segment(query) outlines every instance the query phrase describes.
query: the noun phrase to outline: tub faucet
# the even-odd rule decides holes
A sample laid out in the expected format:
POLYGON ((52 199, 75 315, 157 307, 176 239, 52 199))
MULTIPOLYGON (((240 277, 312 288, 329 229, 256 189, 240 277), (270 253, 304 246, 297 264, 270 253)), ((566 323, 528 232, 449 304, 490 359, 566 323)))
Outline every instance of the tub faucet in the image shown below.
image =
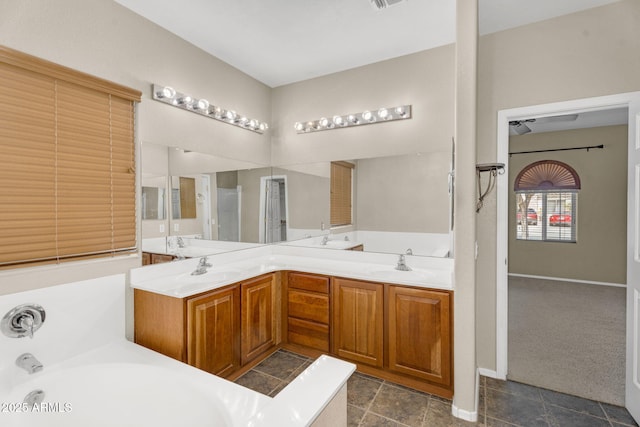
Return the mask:
POLYGON ((182 237, 180 236, 178 236, 177 239, 176 238, 178 248, 185 248, 186 246, 182 237))
POLYGON ((46 317, 44 308, 37 304, 28 303, 17 306, 5 314, 0 323, 0 329, 4 335, 14 338, 18 338, 28 336, 32 339, 35 332, 41 327, 44 322, 46 317))
POLYGON ((328 240, 329 242, 329 237, 326 235, 325 235, 322 240, 321 245, 327 245, 328 240))
POLYGON ((196 269, 190 274, 193 275, 201 275, 207 273, 207 269, 208 267, 212 267, 212 264, 208 262, 207 256, 205 256, 200 258, 199 263, 196 269))
POLYGON ((411 248, 408 248, 405 253, 407 254, 405 255, 413 255, 413 252, 411 248))
POLYGON ((403 271, 411 271, 411 269, 410 267, 406 265, 405 259, 405 255, 404 254, 400 254, 399 257, 398 262, 395 268, 396 270, 403 271))
POLYGON ((16 359, 16 365, 19 367, 24 369, 30 374, 41 371, 43 369, 43 365, 30 353, 25 353, 21 355, 16 359))

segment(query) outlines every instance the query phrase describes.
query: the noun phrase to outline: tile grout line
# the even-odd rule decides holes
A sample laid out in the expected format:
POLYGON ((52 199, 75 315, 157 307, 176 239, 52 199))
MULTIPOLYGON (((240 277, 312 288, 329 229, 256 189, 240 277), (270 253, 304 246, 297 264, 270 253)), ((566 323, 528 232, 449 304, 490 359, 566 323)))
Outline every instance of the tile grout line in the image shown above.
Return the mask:
POLYGON ((551 413, 547 410, 547 403, 541 393, 540 390, 536 390, 539 396, 542 403, 544 420, 548 426, 552 427, 550 420, 551 413))
POLYGON ((369 403, 364 411, 363 415, 358 424, 358 426, 361 426, 363 421, 364 420, 372 405, 374 401, 380 392, 385 381, 384 380, 380 382, 375 394, 369 403))

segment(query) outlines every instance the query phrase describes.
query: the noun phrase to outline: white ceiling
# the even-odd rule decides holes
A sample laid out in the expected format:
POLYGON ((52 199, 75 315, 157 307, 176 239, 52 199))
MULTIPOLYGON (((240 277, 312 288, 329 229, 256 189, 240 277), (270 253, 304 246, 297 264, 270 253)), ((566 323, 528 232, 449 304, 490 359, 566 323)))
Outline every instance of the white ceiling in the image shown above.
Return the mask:
MULTIPOLYGON (((452 43, 455 41, 455 0, 406 0, 382 10, 375 9, 369 0, 188 0, 114 0, 119 3, 271 87, 275 87, 356 67, 452 43)), ((479 0, 479 28, 482 35, 614 2, 619 0, 479 0)))
MULTIPOLYGON (((524 121, 524 125, 531 131, 525 134, 560 131, 605 126, 628 124, 628 108, 615 108, 577 113, 577 117, 571 115, 559 116, 549 118, 553 119, 548 121, 549 117, 539 118, 532 122, 528 121, 524 121)), ((512 136, 519 135, 511 125, 508 133, 512 136)))

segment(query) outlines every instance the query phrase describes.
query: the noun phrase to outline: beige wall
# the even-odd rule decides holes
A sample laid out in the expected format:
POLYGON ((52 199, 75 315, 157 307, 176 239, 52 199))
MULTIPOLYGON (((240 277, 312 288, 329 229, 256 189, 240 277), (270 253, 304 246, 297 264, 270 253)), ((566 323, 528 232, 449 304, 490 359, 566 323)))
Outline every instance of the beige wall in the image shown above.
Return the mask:
POLYGON ((238 171, 238 185, 242 186, 241 206, 241 242, 259 243, 259 233, 260 203, 261 177, 271 177, 271 168, 259 168, 255 169, 238 171))
POLYGON ((288 212, 289 217, 287 219, 288 226, 295 229, 315 229, 320 231, 322 222, 328 226, 330 217, 330 178, 322 176, 285 169, 279 168, 273 168, 272 172, 275 177, 286 176, 288 212))
MULTIPOLYGON (((497 112, 503 109, 640 90, 640 25, 640 3, 636 0, 625 0, 613 4, 481 37, 479 42, 478 95, 478 163, 496 161, 496 126, 497 112)), ((479 248, 477 263, 477 353, 479 367, 495 370, 496 326, 496 201, 494 192, 485 200, 485 206, 477 217, 477 236, 479 248)))
POLYGON ((449 152, 453 133, 453 109, 454 53, 453 44, 417 53, 273 89, 273 110, 272 165, 283 165, 375 157, 422 152, 449 152), (304 121, 394 106, 412 104, 413 119, 304 134, 297 134, 294 128, 294 122, 304 121))
POLYGON ((0 39, 4 45, 60 64, 140 90, 144 96, 138 110, 138 134, 140 140, 169 146, 178 146, 195 151, 268 164, 270 156, 269 133, 262 135, 171 107, 165 104, 151 100, 151 85, 155 83, 172 86, 177 90, 207 99, 211 102, 260 120, 271 122, 271 89, 263 84, 114 2, 101 0, 61 0, 51 1, 29 0, 20 1, 2 0, 0 4, 0 39))
POLYGON ((438 233, 447 233, 449 224, 448 174, 450 170, 451 154, 446 152, 416 154, 357 160, 355 169, 357 177, 356 202, 356 224, 358 230, 438 233))
MULTIPOLYGON (((22 1, 0 0, 0 42, 5 46, 142 91, 142 100, 137 109, 137 140, 171 146, 179 146, 196 151, 265 164, 270 162, 270 132, 261 135, 150 100, 152 83, 170 85, 178 90, 196 95, 260 120, 271 121, 271 89, 261 83, 124 8, 113 1, 97 0, 58 0, 54 1, 26 0, 22 1)), ((140 258, 127 257, 88 263, 75 263, 0 273, 0 294, 119 273, 140 265, 140 258)))
POLYGON ((604 144, 605 148, 601 150, 582 150, 515 155, 510 159, 509 172, 509 237, 509 273, 624 284, 626 280, 626 225, 627 171, 625 167, 627 160, 627 125, 515 136, 510 138, 510 151, 520 151, 578 147, 604 144), (524 167, 538 160, 557 160, 572 166, 581 179, 577 205, 577 243, 562 243, 516 240, 515 207, 515 193, 512 189, 517 175, 524 167))

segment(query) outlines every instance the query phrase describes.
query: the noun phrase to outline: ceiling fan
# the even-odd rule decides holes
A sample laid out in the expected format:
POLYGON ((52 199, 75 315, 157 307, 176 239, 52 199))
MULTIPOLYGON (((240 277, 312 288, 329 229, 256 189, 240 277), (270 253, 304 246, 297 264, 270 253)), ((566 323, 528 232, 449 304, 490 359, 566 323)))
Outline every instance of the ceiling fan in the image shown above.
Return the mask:
POLYGON ((574 121, 578 118, 578 114, 569 114, 565 115, 545 117, 528 119, 509 121, 510 129, 514 131, 518 135, 522 135, 531 132, 531 128, 525 123, 546 123, 568 121, 574 121))

